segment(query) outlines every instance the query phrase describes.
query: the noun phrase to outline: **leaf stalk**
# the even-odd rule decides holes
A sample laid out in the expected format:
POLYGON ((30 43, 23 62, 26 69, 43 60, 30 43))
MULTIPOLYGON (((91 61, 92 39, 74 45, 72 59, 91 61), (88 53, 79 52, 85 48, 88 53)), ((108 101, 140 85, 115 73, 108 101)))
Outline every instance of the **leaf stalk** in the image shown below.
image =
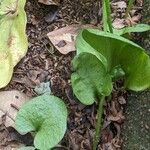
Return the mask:
POLYGON ((93 143, 93 150, 96 150, 97 148, 97 147, 101 133, 102 123, 102 117, 103 111, 103 107, 105 100, 105 96, 102 96, 99 103, 97 115, 96 127, 96 131, 93 143))

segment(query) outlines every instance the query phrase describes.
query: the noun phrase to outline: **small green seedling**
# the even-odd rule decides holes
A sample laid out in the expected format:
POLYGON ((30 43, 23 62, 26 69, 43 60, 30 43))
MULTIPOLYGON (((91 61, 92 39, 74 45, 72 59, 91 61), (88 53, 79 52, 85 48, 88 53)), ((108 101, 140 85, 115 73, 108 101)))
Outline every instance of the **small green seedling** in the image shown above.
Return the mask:
POLYGON ((17 114, 16 121, 16 129, 19 133, 23 135, 29 132, 33 132, 35 133, 34 144, 35 148, 41 150, 48 150, 52 148, 58 144, 63 137, 65 133, 67 126, 67 109, 63 101, 57 97, 51 95, 44 94, 44 95, 34 98, 30 101, 25 104, 19 111, 17 114))
POLYGON ((74 71, 72 74, 71 79, 73 91, 76 96, 80 101, 82 103, 86 105, 90 105, 94 103, 94 102, 99 103, 99 107, 97 112, 98 114, 96 126, 96 132, 93 143, 93 150, 96 150, 100 136, 101 124, 102 120, 103 106, 105 101, 105 97, 111 95, 113 87, 113 82, 119 78, 124 77, 124 88, 135 91, 141 91, 150 88, 150 57, 146 54, 144 49, 126 38, 119 36, 127 33, 141 31, 141 32, 145 31, 150 30, 150 27, 147 25, 136 25, 136 27, 129 27, 122 29, 118 32, 118 31, 112 28, 110 16, 110 9, 108 5, 110 0, 103 0, 103 22, 104 32, 96 29, 85 29, 80 32, 76 39, 76 44, 77 54, 73 60, 73 65, 74 71))

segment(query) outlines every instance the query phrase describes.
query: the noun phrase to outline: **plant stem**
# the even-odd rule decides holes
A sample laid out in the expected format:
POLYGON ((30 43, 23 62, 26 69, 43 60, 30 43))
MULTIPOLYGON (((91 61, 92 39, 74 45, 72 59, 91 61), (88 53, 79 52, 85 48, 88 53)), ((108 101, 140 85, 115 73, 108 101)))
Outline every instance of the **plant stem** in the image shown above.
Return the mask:
POLYGON ((103 4, 102 2, 103 8, 103 23, 104 31, 107 32, 108 30, 109 27, 109 32, 113 33, 112 25, 111 16, 110 1, 108 0, 103 0, 103 4))
POLYGON ((107 13, 107 19, 109 30, 112 34, 113 32, 112 25, 111 14, 110 1, 111 0, 105 0, 106 7, 107 13))
POLYGON ((128 6, 125 13, 125 18, 127 18, 130 10, 131 10, 132 7, 134 2, 136 1, 134 0, 129 0, 128 6))
POLYGON ((93 143, 93 150, 96 150, 99 140, 101 133, 100 134, 102 126, 102 121, 103 107, 105 99, 105 96, 102 96, 99 103, 97 114, 96 129, 96 131, 93 143))
POLYGON ((106 33, 107 31, 107 13, 106 9, 105 0, 103 0, 102 5, 103 17, 102 16, 103 22, 103 28, 106 33))

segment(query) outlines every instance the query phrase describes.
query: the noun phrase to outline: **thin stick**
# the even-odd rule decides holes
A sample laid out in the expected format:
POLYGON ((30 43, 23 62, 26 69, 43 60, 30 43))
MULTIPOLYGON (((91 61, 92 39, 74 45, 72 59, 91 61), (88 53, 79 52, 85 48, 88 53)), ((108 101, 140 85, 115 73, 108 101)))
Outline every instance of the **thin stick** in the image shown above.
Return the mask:
POLYGON ((98 143, 100 138, 102 125, 102 121, 103 107, 105 99, 105 96, 102 96, 99 103, 99 106, 97 114, 98 119, 97 117, 96 127, 96 131, 93 143, 93 150, 96 150, 97 148, 98 143))

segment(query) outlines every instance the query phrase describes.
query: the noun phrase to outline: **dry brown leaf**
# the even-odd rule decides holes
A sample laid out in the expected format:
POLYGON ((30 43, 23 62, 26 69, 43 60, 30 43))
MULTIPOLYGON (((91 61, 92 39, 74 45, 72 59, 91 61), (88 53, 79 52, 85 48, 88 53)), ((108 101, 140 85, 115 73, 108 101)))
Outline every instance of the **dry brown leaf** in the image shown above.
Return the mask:
POLYGON ((132 26, 136 24, 140 21, 141 17, 141 15, 139 14, 137 15, 132 17, 128 17, 126 20, 126 22, 128 26, 132 26))
POLYGON ((18 91, 4 91, 0 92, 0 118, 2 118, 2 122, 4 123, 6 127, 15 127, 15 118, 18 110, 28 99, 29 101, 29 97, 28 97, 24 94, 18 91))
POLYGON ((113 22, 113 27, 117 29, 120 29, 125 27, 125 20, 123 19, 116 18, 113 22))
POLYGON ((75 47, 75 39, 77 35, 80 30, 80 29, 85 28, 89 28, 94 26, 91 25, 73 25, 69 26, 53 31, 47 34, 47 35, 51 42, 60 53, 64 54, 68 54, 68 53, 76 50, 75 47))
POLYGON ((110 115, 106 118, 110 121, 114 121, 120 123, 122 123, 124 121, 125 117, 124 118, 123 113, 121 109, 117 114, 116 116, 110 115))
POLYGON ((122 1, 120 1, 118 2, 112 3, 112 6, 115 6, 120 9, 126 9, 127 5, 126 2, 122 1))
POLYGON ((59 5, 60 4, 60 0, 38 0, 39 3, 42 3, 46 5, 59 5))

